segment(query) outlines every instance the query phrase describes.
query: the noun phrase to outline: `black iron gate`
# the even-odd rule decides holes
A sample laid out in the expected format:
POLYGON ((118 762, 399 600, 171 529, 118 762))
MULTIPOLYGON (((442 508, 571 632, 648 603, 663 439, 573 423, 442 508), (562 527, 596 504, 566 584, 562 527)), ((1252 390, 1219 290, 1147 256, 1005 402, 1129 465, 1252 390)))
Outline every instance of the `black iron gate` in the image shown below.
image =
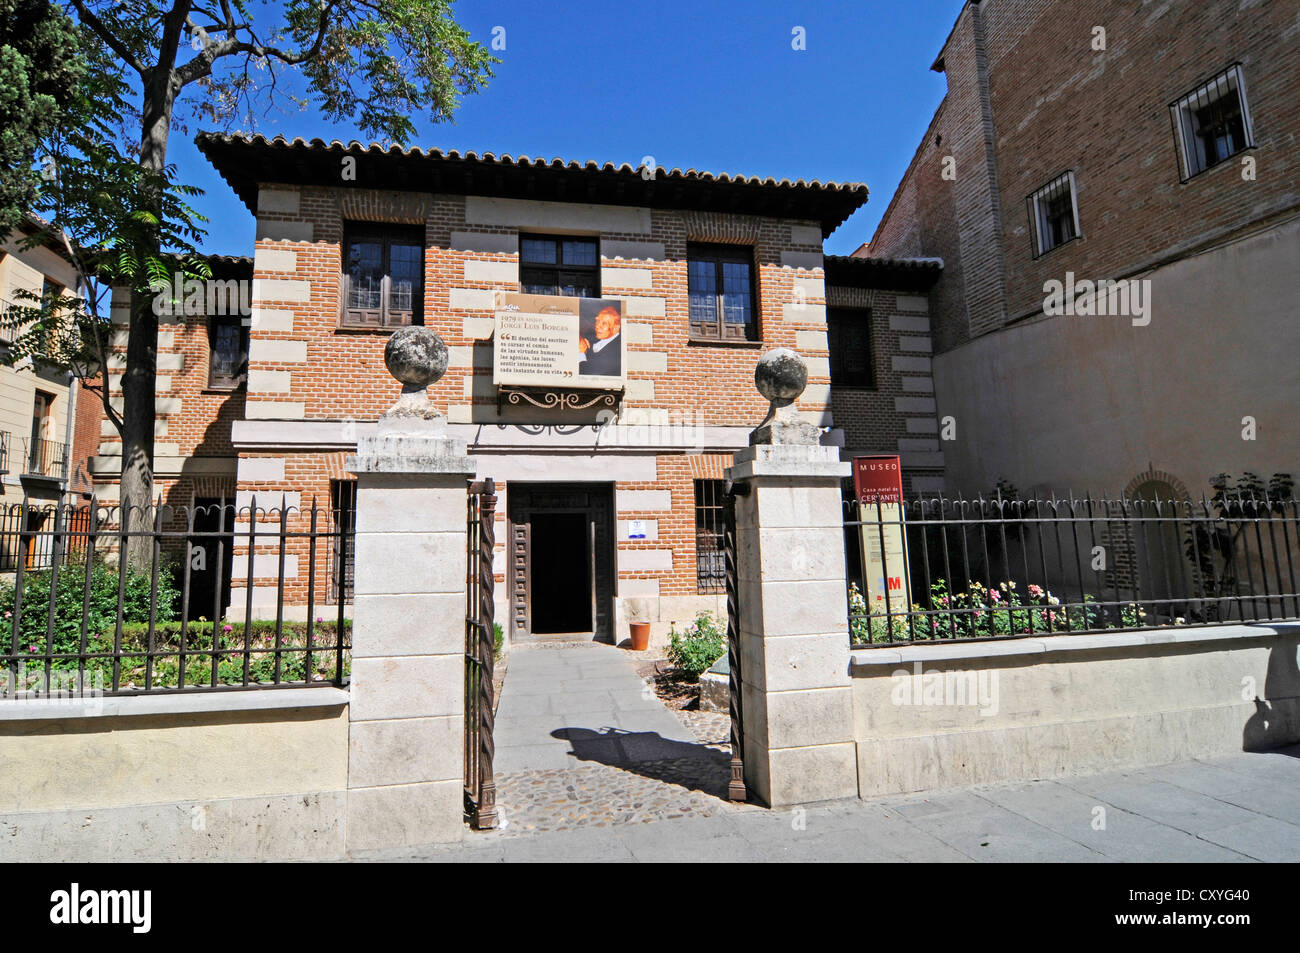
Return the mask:
POLYGON ((727 638, 729 673, 729 703, 731 723, 731 774, 728 789, 728 798, 733 801, 747 801, 747 792, 744 778, 740 635, 736 554, 736 519, 735 515, 736 497, 749 494, 749 484, 737 484, 727 481, 724 496, 724 528, 725 584, 727 608, 727 638))
POLYGON ((465 760, 464 767, 465 811, 474 830, 494 829, 499 825, 493 771, 494 745, 493 739, 494 695, 493 677, 495 648, 493 551, 496 498, 494 480, 487 480, 469 483, 467 502, 467 587, 465 653, 465 760))

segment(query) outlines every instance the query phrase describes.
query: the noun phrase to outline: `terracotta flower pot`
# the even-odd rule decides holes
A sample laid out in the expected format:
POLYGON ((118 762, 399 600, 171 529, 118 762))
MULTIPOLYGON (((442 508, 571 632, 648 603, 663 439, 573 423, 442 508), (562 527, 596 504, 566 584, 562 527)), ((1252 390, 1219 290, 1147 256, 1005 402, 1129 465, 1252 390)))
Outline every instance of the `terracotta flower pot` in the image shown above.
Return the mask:
POLYGON ((630 624, 630 649, 636 651, 645 651, 648 647, 650 632, 650 623, 646 622, 634 622, 630 624))

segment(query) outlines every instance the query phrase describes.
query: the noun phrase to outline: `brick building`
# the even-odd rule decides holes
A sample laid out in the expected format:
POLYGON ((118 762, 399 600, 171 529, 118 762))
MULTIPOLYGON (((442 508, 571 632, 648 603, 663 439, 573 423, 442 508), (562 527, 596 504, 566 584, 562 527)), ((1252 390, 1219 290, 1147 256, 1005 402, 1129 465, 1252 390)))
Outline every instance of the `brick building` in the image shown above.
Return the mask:
POLYGON ((1300 253, 1300 57, 1295 3, 986 0, 966 3, 932 68, 945 74, 949 87, 869 246, 854 254, 885 258, 935 256, 945 262, 931 295, 936 411, 953 439, 941 441, 950 488, 985 493, 1003 478, 1026 491, 1087 491, 1166 497, 1202 494, 1215 473, 1297 473, 1300 324, 1295 319, 1300 253), (1087 282, 1122 281, 1112 292, 1089 294, 1087 282))
MULTIPOLYGON (((498 488, 498 616, 513 638, 569 632, 623 638, 628 620, 647 620, 658 639, 702 610, 725 612, 720 544, 722 471, 768 409, 753 387, 753 368, 763 349, 793 347, 809 361, 810 378, 797 409, 846 450, 905 451, 909 478, 935 480, 934 415, 929 385, 915 393, 892 354, 904 335, 914 363, 924 360, 925 297, 939 266, 836 261, 843 288, 828 286, 821 241, 867 199, 866 186, 781 181, 676 170, 645 174, 631 167, 204 134, 198 146, 258 219, 252 259, 214 259, 215 296, 160 317, 156 467, 160 495, 171 505, 231 503, 225 519, 248 522, 247 506, 288 507, 286 531, 304 530, 314 501, 323 527, 349 521, 354 483, 345 460, 399 393, 382 360, 387 337, 396 326, 419 322, 438 331, 450 348, 449 372, 428 392, 498 488), (608 386, 504 386, 493 373, 499 293, 612 302, 621 313, 623 376, 608 386), (251 320, 240 321, 239 279, 251 279, 251 320), (858 356, 833 360, 828 335, 858 356)), ((316 555, 315 605, 347 597, 348 562, 324 546, 316 555)), ((274 610, 280 573, 277 557, 258 548, 251 566, 253 603, 259 612, 274 610)), ((284 576, 286 602, 304 613, 310 551, 291 538, 284 576)), ((249 599, 249 554, 237 542, 222 571, 237 612, 249 599)), ((101 496, 115 495, 121 448, 107 427, 95 468, 101 496)), ((115 320, 126 322, 129 302, 117 300, 115 320)), ((262 528, 279 532, 278 512, 262 528)))

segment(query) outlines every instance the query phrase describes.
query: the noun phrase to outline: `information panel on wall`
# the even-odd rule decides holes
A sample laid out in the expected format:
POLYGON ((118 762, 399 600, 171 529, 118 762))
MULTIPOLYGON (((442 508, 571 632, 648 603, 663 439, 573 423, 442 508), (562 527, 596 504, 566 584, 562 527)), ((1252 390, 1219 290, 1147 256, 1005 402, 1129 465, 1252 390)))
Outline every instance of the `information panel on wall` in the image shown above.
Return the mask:
POLYGON ((623 302, 618 299, 597 299, 503 292, 499 292, 496 299, 493 356, 493 384, 506 386, 622 389, 626 380, 623 325, 623 302))
POLYGON ((901 464, 898 456, 866 456, 853 458, 854 493, 860 505, 860 539, 868 612, 875 613, 906 611, 911 603, 902 491, 901 464))

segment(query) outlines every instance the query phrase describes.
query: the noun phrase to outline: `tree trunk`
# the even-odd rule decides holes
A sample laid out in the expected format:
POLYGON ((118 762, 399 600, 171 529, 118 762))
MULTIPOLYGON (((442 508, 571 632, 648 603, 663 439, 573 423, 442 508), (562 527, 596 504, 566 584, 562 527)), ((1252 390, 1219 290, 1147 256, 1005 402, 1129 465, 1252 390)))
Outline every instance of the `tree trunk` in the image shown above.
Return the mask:
MULTIPOLYGON (((135 294, 132 299, 125 369, 122 380, 123 405, 121 497, 122 513, 130 515, 131 529, 144 530, 153 524, 149 509, 154 497, 155 387, 157 367, 158 319, 153 307, 153 295, 135 294)), ((173 55, 170 62, 165 56, 144 87, 140 167, 159 174, 164 170, 171 117, 177 89, 172 67, 173 55)), ((126 555, 130 566, 147 567, 152 559, 152 542, 146 535, 128 538, 126 555)), ((157 236, 147 246, 137 250, 142 257, 156 257, 162 252, 157 236)), ((161 198, 157 196, 146 209, 161 219, 161 198)))

